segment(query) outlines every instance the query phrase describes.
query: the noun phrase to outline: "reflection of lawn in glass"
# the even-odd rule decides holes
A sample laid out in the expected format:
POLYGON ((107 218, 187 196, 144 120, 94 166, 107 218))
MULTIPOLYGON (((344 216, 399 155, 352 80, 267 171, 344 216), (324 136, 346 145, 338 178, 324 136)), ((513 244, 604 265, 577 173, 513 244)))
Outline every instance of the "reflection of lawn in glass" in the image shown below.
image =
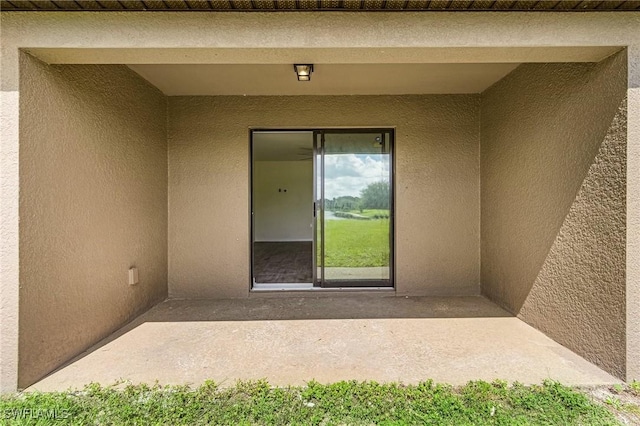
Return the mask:
POLYGON ((325 267, 376 267, 389 265, 389 219, 360 220, 354 219, 345 219, 341 220, 325 220, 325 267))

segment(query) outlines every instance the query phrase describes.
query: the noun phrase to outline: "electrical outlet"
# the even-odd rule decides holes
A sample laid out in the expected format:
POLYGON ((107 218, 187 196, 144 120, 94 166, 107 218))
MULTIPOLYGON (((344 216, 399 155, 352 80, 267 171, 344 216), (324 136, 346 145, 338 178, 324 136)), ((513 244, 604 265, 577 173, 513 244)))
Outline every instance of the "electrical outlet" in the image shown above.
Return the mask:
POLYGON ((135 267, 133 267, 129 269, 128 274, 128 281, 129 285, 134 285, 138 284, 139 280, 138 269, 135 267))

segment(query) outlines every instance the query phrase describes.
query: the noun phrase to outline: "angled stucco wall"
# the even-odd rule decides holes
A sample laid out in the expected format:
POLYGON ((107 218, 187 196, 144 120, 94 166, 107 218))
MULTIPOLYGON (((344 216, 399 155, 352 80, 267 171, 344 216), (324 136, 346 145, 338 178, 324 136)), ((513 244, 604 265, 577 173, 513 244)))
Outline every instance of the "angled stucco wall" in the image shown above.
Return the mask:
POLYGON ((478 116, 479 98, 475 95, 439 96, 206 97, 169 97, 169 294, 175 297, 247 297, 249 289, 250 275, 249 234, 249 127, 266 128, 396 127, 395 165, 396 215, 396 282, 398 295, 470 295, 479 293, 479 185, 478 116))
POLYGON ((622 52, 597 64, 524 64, 482 95, 481 120, 481 260, 482 292, 549 336, 618 377, 625 377, 625 341, 626 145, 626 53, 622 52))
POLYGON ((20 99, 20 226, 19 387, 27 386, 91 345, 166 296, 167 249, 167 190, 166 97, 125 67, 115 65, 49 66, 23 53, 21 58, 20 99), (134 287, 127 284, 127 269, 134 265, 139 268, 140 283, 134 287))

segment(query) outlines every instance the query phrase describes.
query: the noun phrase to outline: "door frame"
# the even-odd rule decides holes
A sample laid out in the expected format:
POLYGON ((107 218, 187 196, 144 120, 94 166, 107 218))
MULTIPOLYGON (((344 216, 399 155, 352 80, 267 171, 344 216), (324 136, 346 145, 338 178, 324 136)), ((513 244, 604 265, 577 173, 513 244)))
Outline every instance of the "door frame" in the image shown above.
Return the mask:
MULTIPOLYGON (((249 290, 254 292, 254 249, 255 227, 253 191, 253 179, 254 175, 253 164, 253 134, 261 132, 281 133, 294 132, 311 132, 313 137, 313 193, 314 199, 312 207, 314 211, 312 249, 313 258, 312 262, 313 290, 322 290, 327 291, 345 289, 355 290, 359 289, 368 290, 374 289, 389 290, 395 290, 395 273, 396 255, 395 244, 396 216, 395 212, 396 158, 395 152, 396 138, 396 126, 373 127, 359 126, 344 127, 252 127, 248 128, 249 138, 249 206, 248 216, 250 232, 249 237, 249 290), (343 287, 337 286, 318 286, 316 249, 317 231, 317 208, 316 204, 317 196, 316 165, 317 159, 317 139, 316 135, 328 133, 375 133, 378 132, 390 134, 389 148, 390 160, 390 210, 389 233, 389 285, 381 286, 376 286, 364 281, 343 287)), ((293 288, 289 291, 299 291, 299 288, 293 288)), ((320 213, 324 216, 324 207, 320 213)))

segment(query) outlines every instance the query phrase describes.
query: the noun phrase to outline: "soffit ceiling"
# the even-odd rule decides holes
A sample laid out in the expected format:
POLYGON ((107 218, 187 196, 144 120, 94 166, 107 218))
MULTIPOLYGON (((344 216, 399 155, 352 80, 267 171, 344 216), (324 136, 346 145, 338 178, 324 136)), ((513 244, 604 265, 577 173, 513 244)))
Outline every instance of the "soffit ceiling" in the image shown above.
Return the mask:
POLYGON ((170 64, 128 65, 132 69, 168 96, 225 95, 371 95, 445 94, 480 93, 517 67, 518 63, 497 64, 493 63, 469 64, 426 64, 314 64, 314 71, 310 82, 298 82, 292 64, 232 64, 170 64))
POLYGON ((520 0, 464 0, 418 1, 396 0, 224 0, 60 0, 53 1, 35 0, 28 1, 14 0, 0 0, 0 9, 8 11, 12 10, 29 11, 176 11, 338 11, 413 11, 417 10, 438 11, 613 11, 636 10, 640 9, 640 1, 587 0, 583 1, 555 0, 524 1, 520 0))
MULTIPOLYGON (((418 48, 406 47, 398 49, 357 48, 335 49, 216 49, 212 48, 184 49, 100 49, 28 48, 29 53, 48 63, 105 63, 128 64, 132 69, 168 95, 322 95, 480 93, 524 62, 596 62, 615 52, 619 47, 596 46, 568 47, 434 48, 418 48), (291 67, 294 62, 314 63, 316 69, 311 82, 298 83, 291 67)), ((370 11, 449 10, 453 11, 522 10, 619 11, 640 9, 640 1, 450 1, 323 1, 262 1, 183 1, 161 0, 132 1, 118 0, 71 0, 39 1, 0 0, 1 10, 60 11, 70 10, 113 11, 224 11, 328 11, 337 10, 370 11)))

